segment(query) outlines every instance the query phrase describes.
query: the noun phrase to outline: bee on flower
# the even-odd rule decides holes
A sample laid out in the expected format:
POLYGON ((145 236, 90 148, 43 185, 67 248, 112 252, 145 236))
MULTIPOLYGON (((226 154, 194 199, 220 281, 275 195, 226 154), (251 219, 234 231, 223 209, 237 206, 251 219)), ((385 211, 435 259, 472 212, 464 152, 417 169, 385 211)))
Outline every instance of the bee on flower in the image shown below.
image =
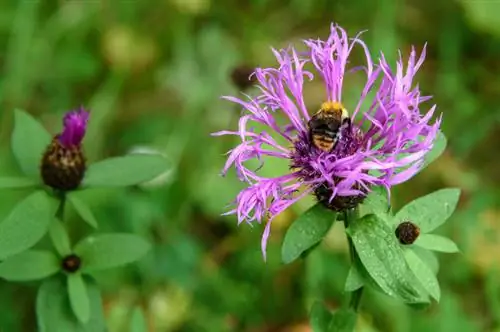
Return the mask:
POLYGON ((237 135, 242 141, 230 151, 222 174, 234 167, 240 179, 249 185, 237 195, 234 206, 227 214, 237 214, 238 223, 266 222, 261 245, 264 258, 273 218, 306 195, 313 194, 325 206, 336 211, 344 211, 356 207, 370 191, 373 186, 384 186, 389 194, 391 187, 408 180, 416 174, 423 165, 425 155, 432 147, 441 123, 441 116, 431 123, 436 106, 426 107, 421 104, 432 98, 421 94, 418 86, 412 81, 425 60, 425 46, 419 57, 413 47, 405 67, 401 54, 394 71, 388 64, 383 54, 374 61, 365 43, 357 36, 349 38, 345 30, 333 23, 327 40, 304 40, 307 52, 298 52, 292 47, 281 50, 272 50, 278 63, 277 68, 257 68, 254 73, 258 90, 257 96, 241 98, 229 96, 223 98, 240 105, 245 110, 239 121, 239 130, 226 130, 218 132, 213 135, 237 135), (290 172, 274 178, 264 177, 245 163, 264 156, 286 159, 290 166, 290 172), (348 80, 350 72, 362 70, 367 76, 356 103, 346 105, 342 97, 344 79, 348 80), (323 104, 315 109, 308 109, 304 101, 303 85, 305 80, 319 80, 323 81, 325 92, 323 104), (347 68, 353 48, 359 48, 364 52, 365 63, 352 68, 347 68), (288 141, 288 145, 279 144, 273 136, 278 134, 288 141), (260 132, 253 129, 251 123, 263 125, 267 128, 260 132), (277 117, 285 115, 288 124, 278 124, 277 117))

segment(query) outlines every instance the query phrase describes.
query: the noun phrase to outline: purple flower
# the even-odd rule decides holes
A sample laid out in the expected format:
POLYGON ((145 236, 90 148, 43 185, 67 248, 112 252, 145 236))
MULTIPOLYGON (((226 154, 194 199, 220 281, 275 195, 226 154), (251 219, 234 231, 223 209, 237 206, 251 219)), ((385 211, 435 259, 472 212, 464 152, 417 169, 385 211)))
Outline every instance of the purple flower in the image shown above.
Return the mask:
POLYGON ((267 221, 261 243, 264 260, 272 220, 278 214, 306 195, 314 193, 321 202, 330 207, 348 206, 358 198, 362 198, 375 186, 385 186, 389 195, 391 186, 407 181, 418 172, 438 132, 441 121, 441 116, 433 124, 429 124, 435 110, 435 105, 424 110, 421 104, 432 97, 422 95, 412 80, 425 59, 425 46, 419 57, 413 48, 405 68, 401 54, 395 70, 391 69, 383 55, 374 62, 366 45, 358 36, 350 39, 342 28, 332 24, 328 40, 305 40, 306 52, 298 53, 293 47, 283 50, 272 50, 278 62, 277 68, 257 68, 254 73, 259 91, 256 97, 246 96, 245 100, 235 97, 223 97, 228 100, 241 105, 245 111, 240 118, 238 131, 221 131, 213 135, 237 135, 241 140, 240 144, 228 152, 228 157, 223 173, 234 167, 240 179, 248 183, 248 187, 239 193, 235 202, 235 207, 225 214, 237 214, 239 225, 244 221, 248 223, 267 221), (312 115, 320 108, 308 109, 305 104, 303 89, 305 79, 310 81, 319 77, 323 81, 326 92, 324 105, 335 105, 343 107, 342 89, 344 78, 349 79, 349 74, 360 70, 367 76, 356 104, 345 105, 351 112, 352 125, 341 128, 338 142, 331 151, 325 152, 312 144, 308 123, 312 115), (260 176, 258 170, 250 169, 244 162, 253 159, 261 160, 263 156, 287 159, 290 164, 290 172, 274 178, 260 176), (366 61, 364 65, 348 69, 349 57, 355 47, 360 48, 366 61), (266 127, 266 131, 256 131, 249 125, 253 122, 266 127), (277 142, 277 135, 288 141, 287 147, 277 142), (283 125, 277 118, 286 117, 287 123, 283 125))
POLYGON ((80 109, 76 111, 71 111, 67 113, 64 117, 63 124, 64 127, 62 132, 59 136, 59 140, 62 145, 68 148, 72 146, 79 146, 81 143, 85 134, 89 117, 89 113, 81 106, 80 109))

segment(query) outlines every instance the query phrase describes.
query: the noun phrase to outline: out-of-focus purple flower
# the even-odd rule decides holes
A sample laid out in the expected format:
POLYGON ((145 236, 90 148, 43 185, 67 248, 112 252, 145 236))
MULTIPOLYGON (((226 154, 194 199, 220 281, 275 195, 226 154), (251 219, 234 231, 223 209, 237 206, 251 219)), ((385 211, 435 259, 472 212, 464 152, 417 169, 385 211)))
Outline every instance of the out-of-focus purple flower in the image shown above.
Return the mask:
POLYGON ((278 63, 277 68, 257 68, 254 74, 260 91, 256 97, 246 96, 245 100, 235 97, 223 97, 228 100, 241 105, 246 112, 240 117, 238 131, 221 131, 213 135, 237 135, 242 142, 229 152, 223 173, 234 167, 240 179, 248 183, 248 187, 239 193, 235 202, 235 207, 225 214, 237 214, 239 225, 244 221, 248 223, 267 221, 261 243, 264 259, 272 220, 275 216, 306 195, 313 193, 326 205, 335 206, 336 199, 343 204, 354 198, 366 196, 372 186, 385 186, 389 195, 391 186, 407 181, 418 172, 438 132, 442 117, 430 124, 436 105, 421 111, 421 104, 432 97, 422 95, 412 80, 425 59, 425 46, 419 57, 413 47, 405 68, 401 54, 394 71, 390 68, 383 54, 374 62, 366 45, 358 36, 350 39, 342 28, 332 24, 328 40, 304 40, 307 52, 299 53, 293 48, 273 51, 278 63), (346 105, 351 111, 352 127, 342 129, 340 138, 333 151, 325 152, 315 147, 309 139, 308 122, 317 109, 311 110, 306 108, 303 92, 304 79, 312 80, 317 76, 323 80, 326 92, 325 101, 343 103, 342 88, 344 79, 351 72, 360 70, 366 74, 366 80, 355 105, 346 105), (252 159, 260 160, 264 156, 286 159, 290 162, 290 173, 274 178, 264 177, 246 166, 245 162, 252 159), (364 65, 347 69, 348 59, 354 47, 358 47, 363 51, 366 61, 364 65), (269 132, 282 136, 290 146, 280 145, 269 132), (267 130, 258 132, 250 126, 251 122, 266 126, 267 130), (282 115, 286 116, 288 124, 278 124, 277 117, 282 115), (306 70, 305 65, 312 67, 312 71, 306 70))
POLYGON ((79 146, 83 139, 86 132, 87 124, 89 117, 89 113, 81 106, 80 109, 75 111, 71 111, 67 113, 64 117, 63 123, 64 127, 62 132, 59 136, 59 140, 62 145, 68 148, 72 146, 79 146))

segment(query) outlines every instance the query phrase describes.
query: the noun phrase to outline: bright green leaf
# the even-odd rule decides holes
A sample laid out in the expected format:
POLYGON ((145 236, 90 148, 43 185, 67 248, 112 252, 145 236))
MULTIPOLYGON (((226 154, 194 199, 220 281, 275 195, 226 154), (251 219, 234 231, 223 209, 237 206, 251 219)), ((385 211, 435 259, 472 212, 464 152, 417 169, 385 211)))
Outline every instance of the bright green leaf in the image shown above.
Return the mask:
POLYGON ((457 245, 451 240, 445 237, 437 235, 431 234, 421 234, 414 243, 414 245, 430 250, 448 253, 454 253, 459 252, 457 245))
POLYGON ((352 239, 358 256, 360 260, 367 272, 386 294, 395 297, 400 298, 406 302, 425 302, 428 294, 416 281, 416 279, 405 260, 403 252, 392 231, 388 225, 377 216, 372 214, 363 217, 352 223, 347 230, 348 234, 352 239))
POLYGON ((456 208, 460 194, 460 189, 450 188, 448 189, 442 189, 422 197, 416 199, 404 206, 394 217, 393 222, 396 225, 404 221, 408 220, 418 225, 423 233, 429 232, 435 229, 444 223, 449 218, 456 208))
POLYGON ((39 179, 39 168, 43 153, 51 141, 51 136, 41 124, 26 112, 19 110, 14 110, 14 128, 11 142, 14 155, 23 172, 27 175, 35 179, 39 179))
POLYGON ((54 201, 48 197, 44 191, 36 191, 17 204, 6 218, 0 224, 0 259, 4 259, 9 256, 17 254, 30 248, 34 245, 44 236, 48 229, 50 223, 53 219, 55 208, 54 201))
POLYGON ((94 282, 86 280, 87 290, 88 296, 90 300, 90 319, 87 324, 81 324, 72 312, 67 291, 66 277, 60 274, 45 280, 39 289, 36 302, 36 309, 39 332, 105 332, 106 328, 104 318, 100 292, 94 282))
POLYGON ((320 302, 317 301, 313 303, 309 317, 311 327, 313 332, 327 332, 329 324, 332 318, 332 315, 326 307, 320 302))
POLYGON ((345 285, 344 290, 348 292, 352 292, 364 286, 363 278, 355 266, 351 266, 350 270, 349 270, 345 285))
POLYGON ((0 177, 0 189, 7 189, 24 188, 33 187, 38 185, 39 183, 33 179, 20 177, 0 177))
POLYGON ((441 293, 438 281, 435 275, 430 267, 422 261, 418 255, 414 251, 409 248, 405 248, 404 252, 406 260, 410 268, 413 272, 422 285, 429 293, 435 300, 439 302, 441 293))
POLYGON ((378 213, 384 214, 388 213, 390 205, 387 198, 387 192, 385 188, 378 186, 379 187, 374 187, 364 200, 360 207, 360 211, 361 215, 370 214, 368 213, 380 214, 378 213))
POLYGON ((71 254, 71 246, 69 236, 60 220, 56 219, 50 224, 49 231, 49 235, 51 239, 52 243, 57 251, 61 257, 71 254))
POLYGON ((439 261, 435 253, 429 250, 416 246, 412 246, 408 248, 412 250, 420 257, 421 260, 429 266, 435 275, 438 273, 439 269, 439 261))
POLYGON ((443 133, 439 131, 433 143, 433 147, 432 147, 431 151, 429 151, 425 157, 425 160, 422 169, 426 167, 434 161, 439 157, 440 157, 445 150, 447 145, 447 140, 443 133))
POLYGON ((136 307, 133 311, 130 324, 130 332, 147 332, 148 330, 146 319, 145 320, 144 314, 140 307, 136 307))
POLYGON ((357 317, 356 313, 350 309, 340 309, 334 313, 331 321, 328 328, 328 332, 353 332, 356 324, 357 317))
POLYGON ((67 197, 69 201, 73 206, 82 219, 90 225, 90 226, 94 228, 98 228, 98 224, 96 218, 95 218, 93 213, 88 205, 83 201, 77 197, 75 193, 68 193, 67 197))
POLYGON ((83 186, 88 187, 106 187, 127 186, 139 184, 151 180, 166 171, 170 166, 166 158, 159 155, 145 154, 132 154, 125 156, 106 159, 90 165, 83 181, 83 186))
POLYGON ((111 268, 127 264, 138 260, 144 256, 150 249, 150 244, 141 237, 130 234, 125 234, 113 233, 94 236, 86 238, 79 242, 74 248, 74 252, 82 258, 82 270, 87 272, 111 268))
POLYGON ((300 257, 302 253, 315 245, 322 240, 329 230, 336 219, 336 213, 327 209, 318 203, 302 214, 291 224, 286 233, 284 238, 281 252, 282 256, 282 261, 286 264, 290 263, 300 257))
POLYGON ((41 279, 45 278, 54 274, 60 269, 59 260, 52 252, 46 251, 41 251, 29 250, 10 257, 0 263, 0 277, 10 281, 25 281, 41 279))
POLYGON ((77 319, 83 324, 87 323, 90 318, 90 301, 85 282, 81 274, 76 273, 74 274, 69 274, 67 277, 67 281, 68 293, 71 307, 77 319))

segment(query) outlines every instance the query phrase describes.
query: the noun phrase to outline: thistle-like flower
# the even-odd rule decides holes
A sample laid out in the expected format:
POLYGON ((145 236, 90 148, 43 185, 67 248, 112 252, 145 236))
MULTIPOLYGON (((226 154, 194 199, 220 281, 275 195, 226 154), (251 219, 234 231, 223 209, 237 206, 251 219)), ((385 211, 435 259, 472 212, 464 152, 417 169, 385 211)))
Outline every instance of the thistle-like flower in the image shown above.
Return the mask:
POLYGON ((366 45, 358 36, 350 39, 342 28, 332 24, 328 40, 305 40, 306 52, 298 52, 293 48, 273 51, 278 63, 277 68, 257 68, 254 74, 260 91, 256 97, 246 96, 245 100, 235 97, 223 97, 228 100, 241 105, 245 111, 241 116, 238 131, 221 131, 213 135, 237 135, 242 142, 229 152, 223 175, 234 165, 240 180, 248 182, 248 187, 241 191, 236 198, 235 207, 225 214, 237 214, 239 224, 267 221, 261 244, 264 257, 273 218, 278 214, 306 195, 313 193, 319 201, 329 208, 340 211, 354 207, 370 192, 372 186, 384 186, 389 194, 391 186, 407 181, 418 172, 423 164, 426 153, 431 149, 439 129, 441 118, 430 124, 431 119, 435 111, 435 105, 421 113, 421 104, 432 97, 422 96, 418 87, 412 80, 425 59, 425 46, 419 58, 413 47, 405 70, 401 54, 395 70, 391 69, 382 53, 375 63, 366 45), (264 156, 287 159, 290 165, 290 172, 274 178, 260 176, 258 170, 252 170, 244 162, 254 159, 260 160, 264 156), (305 79, 313 80, 317 77, 323 81, 325 89, 325 100, 319 112, 307 108, 304 99, 303 88, 305 79), (361 70, 366 74, 366 80, 355 104, 343 105, 342 90, 344 79, 349 79, 348 73, 361 70), (366 61, 364 65, 348 69, 349 56, 356 46, 363 51, 366 61), (319 123, 310 119, 325 119, 325 114, 337 121, 332 123, 319 123), (266 126, 267 130, 258 132, 248 125, 252 123, 266 126), (284 146, 276 141, 277 134, 287 141, 289 146, 284 146), (283 124, 277 121, 280 115, 284 115, 289 123, 283 124), (353 111, 349 116, 346 109, 353 111))
POLYGON ((89 117, 89 113, 82 107, 78 110, 69 112, 64 116, 62 133, 55 136, 44 154, 42 159, 41 170, 41 175, 45 184, 57 190, 64 191, 74 190, 79 186, 84 176, 86 168, 85 159, 81 148, 81 144, 85 134, 89 117))

